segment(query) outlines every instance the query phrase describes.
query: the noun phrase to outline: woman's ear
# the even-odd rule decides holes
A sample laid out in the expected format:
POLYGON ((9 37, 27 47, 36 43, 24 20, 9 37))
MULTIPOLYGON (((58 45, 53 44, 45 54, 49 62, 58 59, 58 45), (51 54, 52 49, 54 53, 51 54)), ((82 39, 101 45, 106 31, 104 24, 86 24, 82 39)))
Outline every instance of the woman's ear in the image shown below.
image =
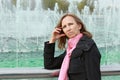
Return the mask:
POLYGON ((83 25, 79 24, 79 30, 81 30, 82 26, 83 25))

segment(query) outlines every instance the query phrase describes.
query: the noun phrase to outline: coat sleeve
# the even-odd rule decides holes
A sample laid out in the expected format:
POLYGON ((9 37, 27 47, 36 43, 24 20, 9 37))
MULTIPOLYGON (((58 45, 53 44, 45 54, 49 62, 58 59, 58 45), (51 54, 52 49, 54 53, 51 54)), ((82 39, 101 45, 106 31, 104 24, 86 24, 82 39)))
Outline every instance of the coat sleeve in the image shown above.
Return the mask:
POLYGON ((62 54, 56 57, 54 57, 55 47, 55 43, 48 44, 50 43, 46 42, 44 44, 44 56, 43 54, 44 58, 44 68, 47 69, 60 69, 63 59, 65 55, 65 52, 62 54))
POLYGON ((100 67, 100 62, 101 56, 99 51, 95 43, 94 42, 93 40, 92 44, 89 44, 90 48, 88 49, 86 49, 85 53, 86 51, 85 58, 85 64, 87 75, 88 80, 101 80, 101 76, 100 67), (91 46, 90 47, 90 45, 91 45, 91 46))

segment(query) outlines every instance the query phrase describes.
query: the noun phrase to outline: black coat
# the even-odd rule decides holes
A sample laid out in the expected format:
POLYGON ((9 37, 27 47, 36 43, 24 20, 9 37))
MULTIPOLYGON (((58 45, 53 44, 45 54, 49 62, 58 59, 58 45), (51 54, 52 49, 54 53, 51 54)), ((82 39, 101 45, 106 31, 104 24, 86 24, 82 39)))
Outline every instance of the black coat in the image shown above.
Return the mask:
MULTIPOLYGON (((88 37, 84 35, 79 41, 76 46, 76 47, 73 51, 71 55, 71 58, 68 71, 68 74, 78 73, 86 75, 87 80, 101 80, 100 66, 100 62, 101 56, 99 51, 94 41, 92 40, 94 39, 88 38, 88 37)), ((54 57, 55 47, 55 43, 48 44, 48 42, 45 42, 44 53, 44 67, 47 69, 60 69, 62 62, 66 53, 66 50, 64 53, 57 57, 54 57)), ((83 79, 77 79, 80 80, 85 80, 83 79)))

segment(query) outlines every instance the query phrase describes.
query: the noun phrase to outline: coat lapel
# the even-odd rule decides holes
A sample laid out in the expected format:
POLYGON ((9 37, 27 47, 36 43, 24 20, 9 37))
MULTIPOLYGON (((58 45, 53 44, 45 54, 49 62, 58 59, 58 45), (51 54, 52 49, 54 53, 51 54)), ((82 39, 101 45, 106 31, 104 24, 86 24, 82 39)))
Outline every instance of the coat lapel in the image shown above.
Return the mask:
POLYGON ((83 36, 79 41, 76 46, 76 47, 73 51, 71 55, 71 60, 73 58, 80 57, 83 53, 85 51, 89 51, 92 46, 94 43, 94 41, 86 36, 84 34, 83 36))

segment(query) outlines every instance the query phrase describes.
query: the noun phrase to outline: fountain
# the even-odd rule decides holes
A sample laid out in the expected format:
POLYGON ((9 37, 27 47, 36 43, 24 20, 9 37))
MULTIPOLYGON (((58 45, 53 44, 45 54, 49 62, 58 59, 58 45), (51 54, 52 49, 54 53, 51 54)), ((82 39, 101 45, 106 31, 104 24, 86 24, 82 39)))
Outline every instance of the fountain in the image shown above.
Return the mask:
MULTIPOLYGON (((42 9, 41 4, 41 0, 26 0, 28 1, 22 0, 17 0, 16 5, 12 5, 11 0, 0 0, 0 56, 1 54, 0 59, 1 63, 0 64, 3 65, 4 61, 8 60, 9 61, 13 61, 13 63, 5 62, 5 64, 13 64, 10 66, 6 65, 0 67, 23 67, 23 65, 28 67, 32 66, 33 67, 39 66, 43 66, 42 61, 38 64, 34 63, 39 61, 43 59, 39 59, 43 54, 43 49, 44 41, 48 40, 51 32, 55 26, 59 18, 63 13, 59 13, 58 10, 59 8, 57 3, 56 2, 54 10, 47 9, 49 10, 46 10, 42 9), (21 5, 24 1, 25 5, 21 5), (32 61, 33 63, 34 64, 30 65, 32 61), (31 61, 29 63, 28 59, 29 60, 31 61), (6 59, 2 58, 5 57, 6 59)), ((75 6, 71 2, 69 7, 68 12, 74 13, 80 17, 84 22, 89 31, 92 32, 94 37, 93 37, 97 44, 99 48, 102 55, 102 61, 101 65, 119 65, 120 63, 119 57, 120 41, 120 26, 119 28, 120 21, 119 16, 120 18, 120 11, 119 0, 111 0, 109 5, 106 5, 107 0, 102 2, 101 0, 97 0, 99 1, 95 1, 94 5, 95 7, 94 12, 90 15, 89 6, 85 6, 81 13, 77 10, 77 6, 75 6), (102 3, 104 2, 105 4, 102 3)))

